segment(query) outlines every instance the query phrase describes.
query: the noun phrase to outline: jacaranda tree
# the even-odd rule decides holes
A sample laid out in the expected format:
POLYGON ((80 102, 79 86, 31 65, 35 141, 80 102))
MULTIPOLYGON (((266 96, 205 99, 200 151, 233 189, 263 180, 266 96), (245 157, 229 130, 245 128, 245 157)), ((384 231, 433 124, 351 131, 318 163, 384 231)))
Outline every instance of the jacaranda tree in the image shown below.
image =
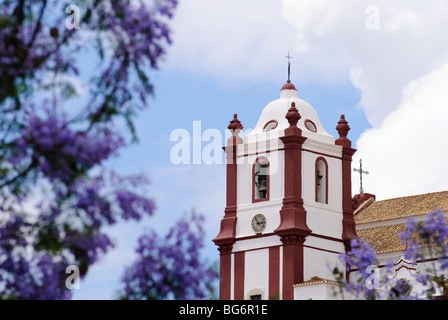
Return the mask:
POLYGON ((178 0, 79 0, 72 4, 57 0, 2 0, 0 4, 0 299, 64 299, 72 297, 65 284, 67 265, 77 265, 82 278, 100 255, 107 252, 114 245, 103 229, 122 220, 137 220, 154 213, 154 202, 141 190, 149 180, 143 175, 125 176, 106 167, 105 162, 119 153, 120 149, 138 140, 133 124, 138 111, 148 106, 148 97, 154 92, 149 73, 157 67, 171 41, 169 24, 178 0))
POLYGON ((164 237, 160 237, 156 232, 152 231, 140 236, 136 250, 136 260, 126 270, 122 278, 123 287, 120 292, 120 299, 140 300, 177 299, 198 299, 213 298, 210 294, 214 294, 214 281, 218 278, 217 270, 211 267, 204 267, 208 264, 200 258, 200 251, 203 246, 205 231, 203 227, 204 217, 192 211, 173 226, 164 237))

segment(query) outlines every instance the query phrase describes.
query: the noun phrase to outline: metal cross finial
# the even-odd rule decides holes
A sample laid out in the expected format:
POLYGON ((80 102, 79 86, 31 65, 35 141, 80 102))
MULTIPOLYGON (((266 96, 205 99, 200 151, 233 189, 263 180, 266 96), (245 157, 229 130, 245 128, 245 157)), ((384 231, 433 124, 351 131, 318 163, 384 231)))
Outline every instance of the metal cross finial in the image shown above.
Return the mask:
POLYGON ((364 174, 368 175, 370 173, 367 171, 363 171, 362 168, 362 159, 360 159, 360 165, 359 169, 355 168, 354 167, 353 171, 358 172, 359 172, 360 176, 360 194, 363 194, 362 177, 363 173, 364 174))
POLYGON ((288 58, 288 78, 287 83, 291 83, 290 76, 290 59, 292 58, 289 53, 289 52, 288 50, 288 55, 284 57, 288 58))

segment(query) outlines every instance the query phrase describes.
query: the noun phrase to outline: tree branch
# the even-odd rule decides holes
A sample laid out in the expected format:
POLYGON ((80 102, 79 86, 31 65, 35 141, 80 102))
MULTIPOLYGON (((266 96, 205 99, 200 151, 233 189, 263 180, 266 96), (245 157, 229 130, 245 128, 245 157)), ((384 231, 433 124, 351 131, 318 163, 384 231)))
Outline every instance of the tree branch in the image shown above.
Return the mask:
POLYGON ((31 48, 41 28, 41 23, 45 9, 47 4, 47 0, 43 0, 43 2, 38 18, 35 29, 34 30, 29 44, 28 45, 28 50, 31 48))

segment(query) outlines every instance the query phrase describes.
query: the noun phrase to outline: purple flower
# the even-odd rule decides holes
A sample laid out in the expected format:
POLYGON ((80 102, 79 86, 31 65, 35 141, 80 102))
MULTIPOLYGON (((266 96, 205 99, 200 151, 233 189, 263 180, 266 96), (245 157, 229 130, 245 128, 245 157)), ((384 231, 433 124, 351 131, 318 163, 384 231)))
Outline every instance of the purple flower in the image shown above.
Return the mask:
POLYGON ((140 220, 143 214, 152 214, 155 208, 154 202, 152 200, 129 191, 121 190, 117 190, 115 193, 116 198, 123 215, 122 215, 125 220, 133 219, 140 220))
POLYGON ((193 213, 182 219, 173 227, 169 231, 167 235, 162 238, 153 231, 142 236, 138 241, 138 245, 136 249, 137 259, 131 266, 127 268, 122 278, 123 286, 121 293, 121 299, 205 299, 209 293, 213 283, 217 278, 216 272, 204 262, 200 260, 200 250, 203 246, 204 232, 202 228, 203 216, 193 213))
POLYGON ((359 270, 364 273, 367 267, 372 265, 376 265, 376 253, 374 249, 370 247, 370 245, 361 238, 356 238, 351 241, 351 250, 346 254, 339 255, 341 259, 345 262, 350 265, 352 269, 355 268, 359 270))
MULTIPOLYGON (((408 218, 406 225, 407 230, 398 234, 399 237, 402 244, 406 244, 406 249, 404 253, 405 259, 414 262, 420 259, 424 258, 422 249, 425 247, 439 249, 437 256, 432 258, 443 258, 447 257, 448 226, 440 209, 435 209, 434 211, 427 214, 424 220, 418 221, 413 217, 408 218)), ((445 268, 445 263, 441 266, 445 268)))
MULTIPOLYGON (((137 141, 133 120, 139 110, 146 106, 148 96, 154 92, 148 73, 157 67, 171 41, 168 24, 177 4, 177 0, 157 0, 150 4, 146 1, 79 1, 82 27, 78 31, 65 28, 65 4, 57 0, 34 0, 30 1, 5 1, 0 4, 0 111, 0 174, 0 299, 69 299, 71 294, 63 284, 66 277, 65 269, 69 263, 78 265, 82 274, 114 245, 102 229, 122 219, 130 220, 152 215, 155 207, 153 200, 143 194, 141 188, 146 183, 143 178, 121 177, 104 170, 105 162, 119 153, 129 140, 137 141), (95 68, 86 68, 79 58, 81 50, 95 59, 95 68), (79 96, 74 84, 79 82, 88 84, 89 90, 79 96), (29 204, 39 197, 37 206, 31 210, 29 204), (128 131, 122 130, 122 123, 127 125, 128 131)), ((169 286, 164 286, 162 292, 169 292, 169 286)), ((172 260, 171 265, 177 265, 178 261, 172 260)))
MULTIPOLYGON (((357 280, 352 277, 349 282, 344 279, 340 279, 346 291, 357 298, 362 297, 365 299, 377 299, 377 293, 374 287, 370 287, 369 284, 371 284, 373 275, 372 273, 374 268, 377 264, 376 259, 376 252, 367 242, 360 238, 351 239, 350 246, 350 251, 339 256, 340 260, 346 264, 351 272, 353 272, 358 276, 357 280)), ((378 281, 380 279, 374 279, 374 281, 378 281)))
POLYGON ((27 125, 21 137, 17 143, 21 150, 23 157, 31 156, 41 171, 51 180, 59 180, 65 182, 69 182, 107 159, 117 151, 120 147, 124 146, 124 141, 119 135, 112 133, 109 129, 98 127, 95 131, 89 132, 76 131, 70 128, 69 124, 65 116, 58 118, 50 114, 45 118, 39 118, 33 114, 29 119, 27 125))
MULTIPOLYGON (((340 255, 341 260, 347 264, 351 273, 350 281, 345 281, 342 276, 338 276, 345 290, 358 298, 361 296, 366 299, 376 299, 386 297, 390 299, 420 299, 423 297, 431 297, 434 293, 434 279, 445 279, 437 276, 438 272, 448 270, 448 227, 444 216, 441 210, 437 209, 426 215, 425 219, 419 220, 414 217, 410 217, 406 223, 406 230, 398 234, 401 243, 406 245, 404 252, 404 258, 410 262, 415 264, 419 259, 435 260, 439 265, 432 270, 425 270, 425 272, 417 272, 414 279, 422 288, 421 292, 413 291, 413 281, 409 282, 405 279, 398 279, 396 283, 390 288, 388 279, 383 283, 381 279, 375 279, 386 285, 384 288, 388 288, 387 296, 380 296, 380 292, 374 286, 370 286, 373 274, 368 272, 368 267, 376 265, 375 251, 362 239, 355 239, 351 241, 351 250, 346 254, 340 255)), ((394 268, 394 263, 388 262, 385 267, 386 271, 394 268)), ((335 274, 338 275, 338 270, 335 268, 335 274)))

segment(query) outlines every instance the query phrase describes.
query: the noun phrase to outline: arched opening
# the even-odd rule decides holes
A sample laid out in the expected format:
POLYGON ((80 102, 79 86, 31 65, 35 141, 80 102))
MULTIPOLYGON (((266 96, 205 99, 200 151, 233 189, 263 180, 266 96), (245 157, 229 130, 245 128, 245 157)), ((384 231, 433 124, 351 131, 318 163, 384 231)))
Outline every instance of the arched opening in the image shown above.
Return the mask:
POLYGON ((260 201, 269 200, 269 163, 266 157, 259 157, 255 162, 253 166, 253 172, 252 176, 253 180, 252 187, 253 198, 253 202, 260 201))
POLYGON ((315 182, 315 190, 316 194, 315 201, 321 203, 328 204, 328 166, 327 162, 323 157, 319 157, 316 161, 316 168, 315 173, 316 177, 315 182))

